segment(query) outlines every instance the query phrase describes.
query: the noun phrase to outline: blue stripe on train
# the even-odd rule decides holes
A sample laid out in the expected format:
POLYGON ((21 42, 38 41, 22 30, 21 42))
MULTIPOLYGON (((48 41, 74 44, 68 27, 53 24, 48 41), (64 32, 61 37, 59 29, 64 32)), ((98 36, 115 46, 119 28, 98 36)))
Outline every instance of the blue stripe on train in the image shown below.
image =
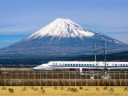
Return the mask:
MULTIPOLYGON (((105 66, 64 66, 60 65, 62 66, 58 65, 49 65, 52 67, 86 67, 84 68, 90 67, 88 68, 92 67, 95 68, 93 67, 98 68, 104 68, 105 66)), ((108 68, 128 68, 128 66, 106 66, 107 69, 108 68)))

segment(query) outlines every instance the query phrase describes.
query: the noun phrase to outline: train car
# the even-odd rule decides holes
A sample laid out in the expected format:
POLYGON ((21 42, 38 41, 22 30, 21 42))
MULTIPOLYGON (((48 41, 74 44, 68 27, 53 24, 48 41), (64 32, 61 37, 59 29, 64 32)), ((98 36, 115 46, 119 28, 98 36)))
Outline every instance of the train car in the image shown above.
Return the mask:
POLYGON ((79 69, 81 73, 83 69, 128 69, 128 62, 104 62, 90 61, 52 61, 46 64, 42 64, 38 66, 33 68, 33 69, 38 70, 44 70, 42 69, 46 70, 61 69, 79 69))

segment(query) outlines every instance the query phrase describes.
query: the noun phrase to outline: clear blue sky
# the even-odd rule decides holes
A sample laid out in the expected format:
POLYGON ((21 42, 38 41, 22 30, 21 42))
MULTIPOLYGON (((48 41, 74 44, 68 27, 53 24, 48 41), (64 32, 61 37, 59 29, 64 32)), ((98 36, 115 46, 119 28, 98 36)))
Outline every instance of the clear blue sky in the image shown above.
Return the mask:
POLYGON ((64 18, 68 18, 85 27, 95 32, 102 33, 115 38, 123 42, 128 43, 128 0, 0 0, 0 47, 2 47, 7 46, 24 38, 28 36, 57 18, 60 17, 64 18))

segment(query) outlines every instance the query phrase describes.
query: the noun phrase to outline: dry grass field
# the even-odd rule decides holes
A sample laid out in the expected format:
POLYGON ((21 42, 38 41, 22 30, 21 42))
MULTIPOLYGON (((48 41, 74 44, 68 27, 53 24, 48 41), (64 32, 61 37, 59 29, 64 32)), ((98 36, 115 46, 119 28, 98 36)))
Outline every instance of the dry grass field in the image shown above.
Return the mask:
POLYGON ((56 86, 58 87, 54 86, 9 86, 3 87, 5 86, 0 86, 0 96, 128 96, 128 87, 122 86, 86 86, 82 87, 78 86, 56 86))

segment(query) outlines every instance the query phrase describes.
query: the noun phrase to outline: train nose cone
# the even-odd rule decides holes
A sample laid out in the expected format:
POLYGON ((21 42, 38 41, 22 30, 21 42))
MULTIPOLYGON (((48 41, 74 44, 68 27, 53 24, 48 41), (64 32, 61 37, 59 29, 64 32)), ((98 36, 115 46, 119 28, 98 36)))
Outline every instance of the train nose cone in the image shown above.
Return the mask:
POLYGON ((37 67, 32 68, 35 69, 37 69, 37 67))
POLYGON ((42 69, 39 67, 35 67, 32 69, 42 69))

